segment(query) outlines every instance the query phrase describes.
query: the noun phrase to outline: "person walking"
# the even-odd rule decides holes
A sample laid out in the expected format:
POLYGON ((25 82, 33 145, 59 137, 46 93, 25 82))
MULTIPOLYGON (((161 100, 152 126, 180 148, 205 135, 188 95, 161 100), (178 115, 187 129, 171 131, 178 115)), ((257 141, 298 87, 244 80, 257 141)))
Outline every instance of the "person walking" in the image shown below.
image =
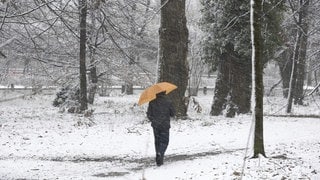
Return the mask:
POLYGON ((156 94, 156 99, 152 100, 149 104, 147 112, 147 118, 151 121, 151 125, 153 129, 156 155, 156 162, 157 166, 161 166, 163 163, 164 155, 168 145, 169 141, 170 118, 175 116, 175 110, 173 106, 171 101, 168 100, 166 96, 166 91, 156 94))

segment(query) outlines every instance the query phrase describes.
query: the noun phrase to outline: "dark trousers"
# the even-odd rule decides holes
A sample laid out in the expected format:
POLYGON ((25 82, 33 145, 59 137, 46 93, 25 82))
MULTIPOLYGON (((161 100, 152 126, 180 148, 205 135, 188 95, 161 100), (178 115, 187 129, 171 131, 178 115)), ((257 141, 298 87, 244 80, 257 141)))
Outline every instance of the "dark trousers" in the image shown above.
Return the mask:
POLYGON ((155 142, 155 146, 156 154, 161 154, 162 158, 163 157, 167 148, 169 141, 169 129, 163 130, 155 128, 153 128, 155 142))

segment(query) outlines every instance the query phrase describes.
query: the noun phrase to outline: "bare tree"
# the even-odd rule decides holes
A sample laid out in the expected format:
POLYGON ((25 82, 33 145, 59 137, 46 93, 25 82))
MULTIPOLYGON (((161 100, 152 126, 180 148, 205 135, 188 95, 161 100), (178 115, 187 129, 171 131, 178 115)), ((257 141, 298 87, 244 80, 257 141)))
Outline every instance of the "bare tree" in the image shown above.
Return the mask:
POLYGON ((296 103, 302 104, 303 94, 303 89, 305 73, 305 61, 306 57, 307 39, 308 24, 305 22, 307 17, 307 13, 309 2, 309 0, 300 0, 299 3, 298 17, 297 21, 295 18, 296 26, 297 24, 296 36, 293 55, 292 62, 292 68, 289 89, 288 98, 288 102, 286 112, 290 113, 292 109, 292 104, 294 98, 296 103), (299 76, 303 76, 297 79, 298 75, 298 71, 299 72, 299 76))
POLYGON ((103 22, 102 22, 98 24, 98 21, 96 16, 99 14, 99 10, 101 2, 102 1, 96 1, 89 4, 89 9, 90 23, 88 26, 89 31, 87 34, 88 38, 87 43, 89 51, 89 62, 90 62, 88 67, 89 71, 88 82, 88 102, 89 104, 93 104, 95 99, 95 97, 98 87, 98 76, 97 67, 98 61, 96 57, 97 55, 97 50, 99 46, 99 44, 101 44, 106 41, 106 38, 98 36, 101 33, 102 27, 103 22))
POLYGON ((197 96, 201 82, 205 69, 207 65, 201 57, 201 48, 200 44, 201 40, 201 32, 198 23, 200 18, 199 9, 199 4, 200 2, 189 0, 187 0, 186 11, 186 15, 188 20, 187 22, 189 34, 189 43, 188 48, 189 46, 188 54, 189 72, 188 93, 189 96, 197 96))

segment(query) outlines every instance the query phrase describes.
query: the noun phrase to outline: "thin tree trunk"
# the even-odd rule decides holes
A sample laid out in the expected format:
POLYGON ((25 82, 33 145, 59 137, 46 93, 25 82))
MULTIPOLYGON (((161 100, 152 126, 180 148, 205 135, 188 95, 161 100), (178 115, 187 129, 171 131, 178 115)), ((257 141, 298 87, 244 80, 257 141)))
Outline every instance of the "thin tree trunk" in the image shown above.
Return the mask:
POLYGON ((176 109, 176 114, 177 118, 182 118, 182 119, 187 117, 187 106, 185 94, 187 87, 189 70, 188 69, 187 55, 188 49, 188 30, 186 25, 185 6, 185 0, 161 0, 161 23, 159 31, 159 75, 158 82, 167 81, 172 83, 178 86, 178 89, 169 94, 171 98, 176 109))
POLYGON ((288 95, 288 99, 286 112, 289 113, 291 113, 292 108, 292 104, 294 95, 296 80, 296 72, 297 60, 299 56, 298 57, 298 52, 300 47, 299 46, 299 41, 301 36, 301 32, 299 31, 298 30, 296 40, 294 48, 294 53, 292 61, 292 68, 290 81, 288 95))
POLYGON ((252 97, 253 103, 253 118, 255 122, 254 141, 254 153, 253 157, 256 158, 260 154, 265 156, 263 132, 263 76, 262 53, 262 46, 261 41, 262 43, 261 30, 261 22, 260 18, 261 12, 261 0, 251 0, 251 28, 252 50, 252 91, 253 99, 252 97))
MULTIPOLYGON (((296 96, 297 91, 297 87, 296 89, 297 83, 297 63, 300 62, 300 57, 301 59, 303 55, 299 54, 304 52, 300 49, 303 48, 300 46, 305 45, 302 43, 303 37, 302 39, 303 33, 303 31, 299 28, 298 28, 297 33, 296 40, 294 48, 293 63, 291 75, 289 90, 287 107, 286 111, 287 113, 291 113, 292 107, 293 98, 295 98, 296 100, 297 94, 296 96)), ((305 19, 306 15, 305 5, 308 5, 308 0, 307 0, 305 4, 304 0, 299 0, 300 3, 298 15, 297 27, 300 27, 301 27, 304 19, 305 19)), ((301 82, 300 85, 301 87, 301 82)))
POLYGON ((206 65, 200 58, 198 55, 199 55, 199 49, 194 46, 196 45, 193 45, 190 49, 189 72, 190 73, 189 76, 190 76, 188 86, 189 84, 188 91, 189 92, 188 95, 191 96, 196 96, 198 95, 200 83, 202 78, 202 74, 204 69, 206 65))
POLYGON ((90 37, 89 50, 90 56, 89 54, 90 60, 89 72, 90 71, 89 77, 88 102, 89 104, 93 104, 94 102, 95 95, 97 91, 98 76, 97 75, 96 61, 95 57, 96 51, 96 46, 94 38, 94 34, 96 26, 96 21, 95 12, 93 8, 90 11, 91 18, 91 22, 92 24, 90 29, 91 33, 90 37))
POLYGON ((89 67, 90 75, 89 73, 90 79, 89 77, 90 81, 88 96, 88 102, 89 104, 93 104, 94 103, 94 99, 97 89, 98 78, 97 75, 97 71, 95 63, 95 57, 94 59, 95 53, 95 47, 91 47, 90 50, 90 69, 89 67))
POLYGON ((87 95, 86 68, 86 26, 87 8, 87 4, 86 0, 79 0, 80 16, 80 56, 79 54, 80 60, 80 110, 83 111, 87 109, 88 108, 87 99, 87 95))
POLYGON ((315 70, 314 73, 315 84, 317 85, 318 83, 318 79, 317 70, 315 70))
POLYGON ((300 2, 302 7, 301 12, 299 16, 301 16, 301 23, 300 27, 302 27, 298 30, 302 31, 302 33, 300 43, 299 56, 297 64, 297 82, 296 80, 294 103, 295 104, 303 105, 304 91, 304 85, 306 73, 305 71, 306 61, 307 50, 308 36, 308 19, 307 21, 308 12, 309 0, 301 0, 300 2))
MULTIPOLYGON (((130 60, 129 63, 128 70, 125 82, 125 94, 128 95, 132 95, 133 93, 133 82, 134 76, 133 67, 134 67, 132 62, 130 60)), ((138 35, 137 30, 135 24, 135 17, 136 5, 134 2, 130 7, 131 9, 129 10, 133 12, 129 18, 130 18, 130 26, 131 24, 130 33, 133 38, 134 37, 138 35)), ((129 42, 131 47, 130 50, 129 54, 130 58, 135 60, 135 62, 137 62, 138 56, 136 48, 137 48, 135 44, 134 40, 132 40, 129 42)))

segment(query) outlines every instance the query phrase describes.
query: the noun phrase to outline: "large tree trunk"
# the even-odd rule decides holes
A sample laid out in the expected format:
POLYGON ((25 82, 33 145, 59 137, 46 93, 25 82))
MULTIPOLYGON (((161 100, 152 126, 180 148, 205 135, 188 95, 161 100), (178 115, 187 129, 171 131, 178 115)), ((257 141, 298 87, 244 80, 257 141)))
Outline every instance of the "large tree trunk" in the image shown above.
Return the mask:
POLYGON ((281 75, 282 81, 283 97, 286 98, 288 97, 288 94, 291 74, 292 68, 293 51, 291 48, 287 48, 281 57, 281 58, 278 63, 280 72, 280 77, 281 75))
POLYGON ((242 59, 238 58, 233 58, 232 64, 231 77, 232 75, 231 84, 231 102, 235 105, 234 109, 239 115, 239 113, 244 114, 250 112, 251 102, 251 77, 252 79, 251 62, 246 59, 242 59))
POLYGON ((265 156, 263 132, 263 75, 262 52, 262 46, 261 41, 262 43, 261 32, 261 23, 260 19, 261 11, 261 0, 251 0, 251 20, 252 26, 251 24, 252 50, 252 63, 253 67, 252 70, 253 74, 252 81, 253 109, 252 107, 254 121, 255 121, 254 144, 254 153, 253 157, 256 158, 260 154, 265 156))
POLYGON ((80 20, 80 52, 79 56, 80 62, 80 110, 82 111, 87 109, 88 107, 87 99, 87 95, 86 68, 86 26, 87 8, 87 4, 86 0, 79 0, 80 20))
POLYGON ((187 117, 187 106, 185 102, 185 94, 187 86, 188 80, 188 65, 187 61, 188 41, 188 32, 186 24, 185 7, 185 0, 161 0, 161 23, 159 31, 159 74, 158 82, 167 81, 177 85, 179 88, 168 95, 172 98, 176 110, 176 114, 177 118, 183 118, 187 117))
POLYGON ((226 107, 227 97, 229 93, 230 87, 230 71, 231 61, 229 55, 228 57, 228 52, 226 52, 221 55, 218 67, 218 71, 214 92, 214 96, 213 103, 211 107, 210 115, 215 116, 222 114, 222 110, 226 107))
POLYGON ((226 117, 234 117, 236 113, 248 113, 250 110, 251 91, 250 87, 251 83, 251 63, 249 63, 245 60, 240 58, 234 50, 233 44, 227 43, 228 44, 224 47, 225 51, 221 56, 218 68, 218 76, 216 82, 213 103, 211 109, 210 115, 220 115, 223 109, 226 109, 226 117))

